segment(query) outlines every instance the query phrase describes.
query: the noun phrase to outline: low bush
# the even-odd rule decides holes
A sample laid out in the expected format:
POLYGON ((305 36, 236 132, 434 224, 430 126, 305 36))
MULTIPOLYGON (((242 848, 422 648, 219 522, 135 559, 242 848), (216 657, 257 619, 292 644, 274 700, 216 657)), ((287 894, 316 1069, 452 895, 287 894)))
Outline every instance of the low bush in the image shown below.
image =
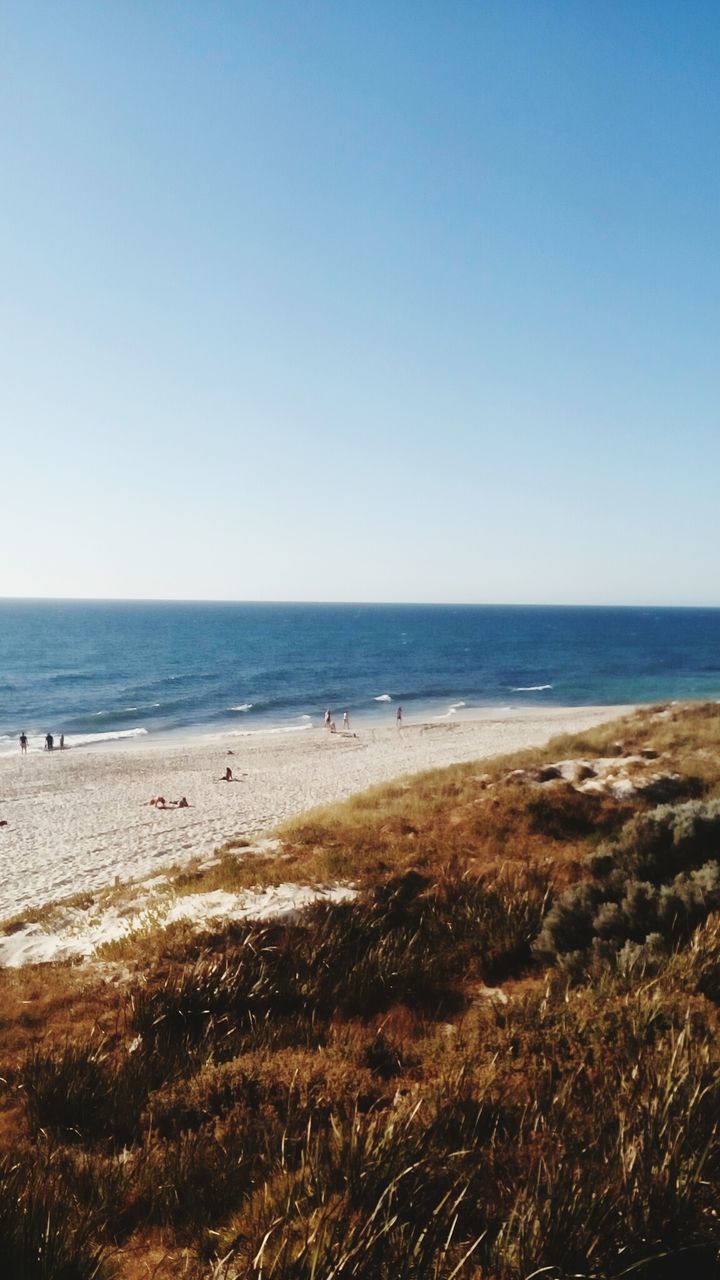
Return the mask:
POLYGON ((657 884, 666 883, 679 873, 691 871, 720 856, 720 800, 707 801, 693 800, 680 805, 662 805, 650 811, 637 813, 623 827, 616 840, 600 849, 597 856, 605 859, 603 870, 615 869, 627 876, 657 884))
POLYGON ((628 808, 610 797, 581 793, 569 783, 559 781, 544 784, 541 788, 531 793, 525 803, 532 831, 554 840, 563 841, 592 836, 596 837, 617 829, 627 817, 628 808))
POLYGON ((720 853, 720 801, 702 802, 695 801, 675 806, 663 805, 649 812, 638 813, 625 824, 614 842, 603 846, 587 859, 593 878, 570 887, 556 898, 544 919, 533 948, 539 958, 576 957, 566 962, 566 971, 586 967, 581 958, 592 946, 596 956, 616 956, 627 942, 641 946, 653 934, 673 946, 687 943, 694 929, 720 906, 720 867, 717 861, 708 861, 708 853, 720 853))
POLYGON ((366 1048, 384 1040, 382 1035, 367 1038, 360 1053, 362 1062, 358 1067, 332 1051, 300 1051, 293 1049, 253 1052, 223 1063, 209 1062, 188 1080, 179 1081, 158 1090, 148 1097, 145 1124, 164 1138, 199 1129, 213 1118, 221 1119, 232 1110, 237 1118, 243 1108, 249 1123, 258 1122, 281 1130, 290 1115, 304 1129, 312 1116, 316 1123, 327 1121, 334 1108, 354 1110, 359 1096, 365 1100, 365 1110, 382 1095, 383 1090, 373 1075, 373 1068, 367 1061, 366 1048))

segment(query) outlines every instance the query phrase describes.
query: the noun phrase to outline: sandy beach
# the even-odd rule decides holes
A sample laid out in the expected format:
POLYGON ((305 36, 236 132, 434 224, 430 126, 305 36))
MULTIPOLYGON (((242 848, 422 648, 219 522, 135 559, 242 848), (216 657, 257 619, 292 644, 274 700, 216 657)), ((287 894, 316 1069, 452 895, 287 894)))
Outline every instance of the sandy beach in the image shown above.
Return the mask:
POLYGON ((226 839, 267 831, 281 821, 320 804, 337 801, 374 784, 405 774, 541 744, 556 734, 581 731, 630 710, 626 706, 492 712, 462 719, 407 723, 400 732, 394 727, 361 728, 354 737, 318 729, 292 734, 255 734, 244 737, 194 737, 183 741, 139 742, 61 752, 6 756, 0 759, 0 821, 0 847, 4 872, 0 889, 0 918, 84 890, 143 875, 168 863, 207 854, 226 839), (187 796, 190 809, 158 811, 146 802, 159 794, 169 800, 187 796), (219 780, 229 764, 238 780, 229 784, 219 780))

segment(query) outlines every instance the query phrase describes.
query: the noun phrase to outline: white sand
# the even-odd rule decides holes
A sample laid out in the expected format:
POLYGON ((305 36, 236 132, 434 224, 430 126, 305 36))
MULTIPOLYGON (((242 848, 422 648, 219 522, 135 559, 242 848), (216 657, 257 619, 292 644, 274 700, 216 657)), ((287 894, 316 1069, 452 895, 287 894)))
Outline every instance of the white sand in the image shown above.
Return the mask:
POLYGON ((369 786, 404 774, 542 744, 557 733, 578 732, 632 710, 624 707, 508 711, 390 728, 360 728, 355 738, 316 729, 294 734, 256 734, 244 737, 196 737, 181 744, 141 740, 126 744, 0 758, 0 818, 8 823, 0 829, 3 875, 0 884, 0 918, 77 892, 144 875, 166 863, 208 854, 224 840, 265 830, 318 804, 337 801, 369 786), (168 800, 186 796, 192 808, 159 812, 145 802, 160 794, 168 800), (218 780, 228 764, 241 781, 226 783, 218 780))
MULTIPOLYGON (((96 901, 87 908, 61 907, 53 914, 51 923, 30 923, 0 938, 0 967, 16 968, 25 965, 90 958, 102 944, 122 938, 148 927, 161 927, 177 921, 186 921, 199 929, 218 919, 263 921, 293 918, 306 907, 317 901, 337 902, 352 899, 356 894, 350 887, 338 885, 317 887, 287 883, 258 890, 233 894, 221 890, 173 898, 163 893, 164 885, 142 883, 137 886, 137 901, 120 909, 96 901)), ((168 883, 165 877, 155 877, 156 881, 168 883)))

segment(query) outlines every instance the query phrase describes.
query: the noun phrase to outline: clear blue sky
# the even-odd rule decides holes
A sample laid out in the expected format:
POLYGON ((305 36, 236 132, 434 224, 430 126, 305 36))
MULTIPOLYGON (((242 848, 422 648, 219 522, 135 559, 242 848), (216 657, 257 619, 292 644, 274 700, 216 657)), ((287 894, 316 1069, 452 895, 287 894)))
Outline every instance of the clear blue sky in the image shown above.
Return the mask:
POLYGON ((720 288, 720 5, 689 0, 521 0, 303 0, 24 1, 0 7, 0 406, 4 527, 0 595, 720 604, 720 445, 718 383, 720 288))

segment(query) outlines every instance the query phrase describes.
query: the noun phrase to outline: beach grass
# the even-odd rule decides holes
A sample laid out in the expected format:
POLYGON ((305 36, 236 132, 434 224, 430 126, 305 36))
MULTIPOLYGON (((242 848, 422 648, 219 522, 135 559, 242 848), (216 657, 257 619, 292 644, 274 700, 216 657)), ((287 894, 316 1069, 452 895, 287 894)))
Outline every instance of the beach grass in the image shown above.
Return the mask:
POLYGON ((611 726, 519 756, 425 773, 284 825, 279 855, 224 848, 209 864, 171 875, 168 892, 182 894, 285 881, 315 883, 341 872, 358 887, 354 902, 316 904, 286 922, 219 921, 201 931, 182 923, 127 937, 88 965, 55 965, 0 974, 0 1254, 14 1275, 56 1280, 187 1276, 194 1280, 427 1280, 527 1280, 527 1276, 667 1279, 684 1268, 701 1277, 717 1275, 720 1174, 720 902, 716 862, 720 849, 720 713, 711 705, 650 709, 611 726), (559 759, 638 759, 637 779, 654 770, 673 780, 673 801, 657 806, 651 791, 582 792, 561 777, 539 782, 537 773, 559 759))

